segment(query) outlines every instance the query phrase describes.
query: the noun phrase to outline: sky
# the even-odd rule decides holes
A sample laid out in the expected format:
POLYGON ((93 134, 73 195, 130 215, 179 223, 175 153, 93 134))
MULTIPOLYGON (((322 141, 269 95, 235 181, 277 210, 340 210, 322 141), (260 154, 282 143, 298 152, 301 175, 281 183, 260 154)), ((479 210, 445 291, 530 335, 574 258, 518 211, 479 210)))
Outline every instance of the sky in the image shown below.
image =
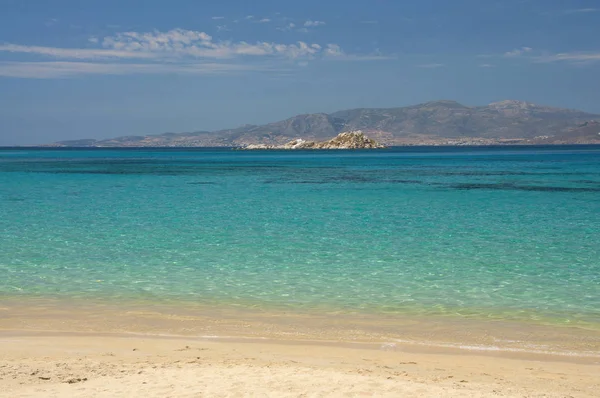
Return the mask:
POLYGON ((600 0, 306 0, 302 1, 274 0, 143 0, 0 0, 0 146, 43 144, 63 140, 225 129, 247 124, 264 124, 304 113, 327 112, 360 107, 396 107, 443 99, 455 100, 469 106, 484 105, 498 100, 513 99, 600 113, 600 0))

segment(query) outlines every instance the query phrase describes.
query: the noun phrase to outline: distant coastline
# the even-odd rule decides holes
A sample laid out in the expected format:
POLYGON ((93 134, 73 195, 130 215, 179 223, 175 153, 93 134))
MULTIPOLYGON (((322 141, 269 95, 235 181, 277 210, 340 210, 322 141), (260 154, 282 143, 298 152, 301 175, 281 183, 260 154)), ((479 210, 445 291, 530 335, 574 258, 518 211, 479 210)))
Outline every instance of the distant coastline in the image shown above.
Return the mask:
MULTIPOLYGON (((509 142, 498 140, 482 142, 477 141, 465 140, 466 141, 448 142, 441 143, 433 142, 411 143, 388 145, 384 148, 437 148, 445 147, 449 148, 462 147, 539 147, 551 146, 553 147, 570 146, 579 146, 583 147, 590 146, 599 146, 600 142, 568 143, 556 143, 552 142, 548 143, 542 143, 523 140, 509 142)), ((160 146, 142 145, 138 146, 132 145, 110 146, 95 145, 85 146, 72 146, 49 144, 41 144, 43 145, 17 146, 12 146, 0 147, 3 149, 33 148, 46 149, 140 149, 148 148, 159 149, 195 149, 208 149, 212 148, 219 149, 240 149, 245 147, 227 145, 217 146, 186 146, 182 145, 160 146)), ((301 148, 304 150, 311 150, 311 148, 301 148)))
MULTIPOLYGON (((452 144, 448 143, 432 144, 418 143, 412 144, 402 144, 386 146, 386 149, 401 148, 473 148, 516 147, 589 147, 600 146, 600 142, 596 143, 537 143, 529 142, 507 143, 465 143, 452 144)), ((54 149, 58 150, 65 149, 71 150, 84 149, 96 149, 100 150, 123 149, 123 150, 130 149, 191 149, 240 149, 240 146, 68 146, 49 144, 43 144, 39 145, 3 146, 0 146, 0 150, 15 149, 39 149, 50 150, 54 149)))
POLYGON ((521 101, 506 100, 484 106, 468 107, 453 101, 437 101, 399 108, 365 108, 340 111, 329 114, 321 113, 298 115, 285 120, 263 125, 245 125, 237 128, 215 131, 200 131, 151 135, 124 136, 108 139, 85 139, 60 141, 42 146, 71 147, 234 147, 241 148, 249 146, 274 147, 284 146, 294 140, 321 142, 329 140, 344 132, 361 131, 371 139, 385 146, 464 146, 600 144, 600 115, 574 110, 550 107, 521 101))

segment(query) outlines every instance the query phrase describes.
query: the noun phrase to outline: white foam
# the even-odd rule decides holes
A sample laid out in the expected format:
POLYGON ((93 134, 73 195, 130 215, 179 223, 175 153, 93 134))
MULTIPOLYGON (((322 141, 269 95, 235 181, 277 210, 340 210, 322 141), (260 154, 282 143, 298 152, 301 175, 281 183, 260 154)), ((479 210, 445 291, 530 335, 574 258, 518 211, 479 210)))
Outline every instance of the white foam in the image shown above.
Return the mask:
POLYGON ((524 353, 548 355, 553 355, 575 357, 600 358, 600 351, 559 351, 537 348, 526 348, 506 347, 502 347, 490 345, 471 345, 447 343, 421 342, 407 340, 397 339, 395 341, 404 344, 445 348, 451 348, 472 351, 486 351, 507 352, 524 353))

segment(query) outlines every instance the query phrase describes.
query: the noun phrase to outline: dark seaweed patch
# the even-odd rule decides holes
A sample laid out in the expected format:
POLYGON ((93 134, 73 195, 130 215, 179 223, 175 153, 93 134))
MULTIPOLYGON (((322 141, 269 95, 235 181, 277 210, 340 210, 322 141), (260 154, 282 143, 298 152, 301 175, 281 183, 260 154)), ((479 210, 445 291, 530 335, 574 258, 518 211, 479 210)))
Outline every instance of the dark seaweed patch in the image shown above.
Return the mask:
POLYGON ((291 176, 287 178, 269 179, 265 179, 262 183, 269 184, 337 184, 341 183, 374 184, 380 184, 384 183, 391 184, 423 184, 424 182, 420 180, 410 179, 404 179, 382 178, 376 175, 370 176, 348 175, 343 176, 325 176, 322 178, 316 178, 312 180, 304 178, 300 179, 296 179, 291 176))
POLYGON ((329 180, 335 182, 339 181, 344 182, 358 182, 362 183, 367 182, 375 182, 375 180, 374 179, 359 175, 341 175, 343 176, 338 176, 330 177, 329 180))
POLYGON ((407 184, 423 184, 424 182, 420 180, 400 179, 385 179, 387 180, 383 180, 380 182, 388 183, 407 184))
POLYGON ((600 181, 598 180, 573 180, 574 183, 587 184, 589 184, 600 185, 600 181))
POLYGON ((446 186, 453 189, 462 190, 511 190, 526 191, 549 192, 600 192, 600 188, 582 187, 571 187, 549 186, 524 186, 508 183, 501 183, 497 184, 489 183, 490 184, 482 183, 461 183, 457 184, 451 184, 446 186))

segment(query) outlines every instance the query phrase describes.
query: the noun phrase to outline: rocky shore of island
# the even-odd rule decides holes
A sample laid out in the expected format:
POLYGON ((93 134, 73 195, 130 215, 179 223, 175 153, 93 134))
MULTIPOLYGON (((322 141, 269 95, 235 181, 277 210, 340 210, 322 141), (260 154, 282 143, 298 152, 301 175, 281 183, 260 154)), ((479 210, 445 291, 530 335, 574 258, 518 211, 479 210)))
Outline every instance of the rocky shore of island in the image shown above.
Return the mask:
POLYGON ((287 150, 312 149, 376 149, 387 148, 373 139, 366 137, 362 131, 358 130, 356 131, 344 132, 339 134, 331 140, 321 142, 313 141, 309 141, 299 138, 282 145, 254 144, 249 144, 241 148, 244 150, 262 150, 266 149, 287 150))

